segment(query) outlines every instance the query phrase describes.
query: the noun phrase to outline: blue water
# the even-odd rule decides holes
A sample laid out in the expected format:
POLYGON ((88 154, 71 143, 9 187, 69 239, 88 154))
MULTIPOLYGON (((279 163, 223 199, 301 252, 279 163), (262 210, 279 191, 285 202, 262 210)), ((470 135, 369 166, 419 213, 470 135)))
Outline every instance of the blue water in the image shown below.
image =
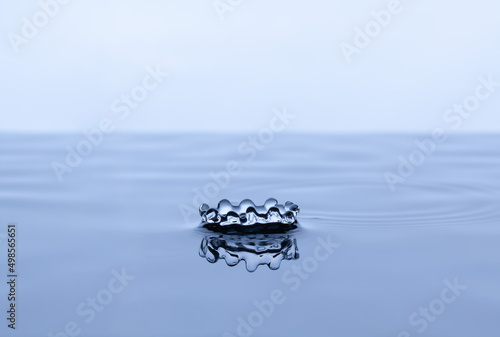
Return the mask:
MULTIPOLYGON (((51 164, 55 161, 65 164, 66 146, 75 148, 83 135, 6 135, 0 135, 0 224, 2 279, 7 275, 6 238, 7 223, 18 223, 18 291, 16 332, 7 329, 7 284, 1 282, 1 336, 64 336, 65 327, 79 336, 303 336, 394 337, 401 336, 497 337, 500 330, 500 271, 497 260, 500 255, 500 137, 495 135, 451 135, 391 191, 384 175, 388 172, 398 173, 399 156, 406 158, 418 148, 413 141, 427 135, 276 135, 273 141, 252 151, 245 145, 246 135, 166 135, 110 134, 59 182, 51 164), (275 271, 264 265, 249 273, 243 261, 230 268, 223 259, 212 264, 200 255, 200 245, 209 233, 199 230, 200 215, 191 211, 203 201, 213 206, 225 198, 235 203, 248 198, 261 205, 270 196, 284 203, 289 200, 300 206, 299 227, 285 236, 298 250, 298 258, 284 259, 275 271), (129 277, 121 284, 115 274, 124 272, 129 277), (96 308, 89 305, 88 298, 98 298, 96 308)), ((268 244, 277 248, 273 238, 268 244)))

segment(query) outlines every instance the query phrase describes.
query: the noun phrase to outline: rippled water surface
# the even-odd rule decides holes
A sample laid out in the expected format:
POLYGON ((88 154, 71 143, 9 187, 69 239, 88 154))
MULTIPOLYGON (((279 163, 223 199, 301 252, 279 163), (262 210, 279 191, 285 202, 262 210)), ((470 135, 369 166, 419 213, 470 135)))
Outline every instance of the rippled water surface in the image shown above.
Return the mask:
POLYGON ((391 190, 384 176, 388 171, 396 174, 401 160, 417 149, 414 139, 424 139, 427 135, 276 135, 272 143, 251 147, 245 135, 110 135, 59 182, 51 164, 56 161, 65 164, 68 146, 74 149, 84 136, 74 135, 0 135, 0 224, 2 261, 6 261, 6 223, 18 223, 18 307, 16 332, 6 328, 7 286, 2 282, 2 335, 41 336, 63 332, 69 323, 82 336, 377 336, 404 336, 497 337, 499 332, 500 284, 500 137, 492 135, 452 135, 391 190), (247 198, 261 205, 271 196, 283 203, 290 200, 300 206, 299 229, 269 236, 232 236, 199 229, 200 216, 196 207, 205 202, 214 207, 221 198, 237 203, 247 198), (272 265, 252 265, 253 273, 240 257, 250 255, 272 265), (124 267, 129 279, 113 282, 124 267), (227 258, 213 258, 209 251, 220 253, 223 248, 227 258), (86 301, 98 297, 95 308, 86 301))

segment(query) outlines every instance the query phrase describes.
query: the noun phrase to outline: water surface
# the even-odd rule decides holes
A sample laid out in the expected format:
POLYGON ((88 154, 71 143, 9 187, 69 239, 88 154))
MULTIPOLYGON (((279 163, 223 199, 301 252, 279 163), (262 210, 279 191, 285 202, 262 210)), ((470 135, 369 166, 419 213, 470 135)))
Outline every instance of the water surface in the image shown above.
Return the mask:
MULTIPOLYGON (((66 146, 75 148, 83 135, 0 135, 0 233, 5 235, 8 222, 18 223, 18 330, 12 333, 2 318, 2 336, 45 336, 63 331, 68 322, 75 322, 82 336, 225 336, 236 335, 269 336, 449 336, 454 337, 499 336, 500 274, 497 261, 500 254, 500 137, 492 135, 451 135, 392 191, 383 176, 387 171, 397 173, 401 155, 406 158, 417 148, 414 141, 427 135, 276 135, 273 141, 251 151, 245 144, 246 135, 163 135, 111 134, 59 183, 51 164, 55 161, 65 164, 66 146), (230 267, 222 260, 212 263, 199 255, 201 245, 212 234, 198 230, 200 216, 191 211, 203 201, 215 206, 223 198, 236 203, 248 198, 261 205, 270 196, 282 202, 290 200, 300 206, 299 227, 283 237, 297 247, 298 258, 284 259, 276 270, 261 266, 249 273, 243 262, 230 267), (98 311, 85 304, 90 296, 107 300, 103 291, 123 268, 132 279, 98 311), (278 293, 280 302, 263 314, 254 313, 278 293), (451 282, 461 285, 458 296, 445 290, 451 282), (451 302, 440 307, 443 291, 451 302), (428 308, 430 320, 421 313, 421 308, 428 308), (238 330, 243 321, 255 325, 238 330)), ((3 281, 1 308, 5 315, 7 287, 3 281)), ((6 236, 2 236, 2 251, 6 252, 6 236)))

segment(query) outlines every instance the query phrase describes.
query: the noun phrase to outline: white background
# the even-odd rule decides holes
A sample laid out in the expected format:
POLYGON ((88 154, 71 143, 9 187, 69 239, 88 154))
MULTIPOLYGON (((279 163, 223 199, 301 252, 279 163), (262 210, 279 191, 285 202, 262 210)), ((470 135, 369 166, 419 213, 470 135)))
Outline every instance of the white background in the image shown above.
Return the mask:
MULTIPOLYGON (((492 0, 401 1, 402 13, 392 17, 390 24, 348 63, 339 46, 341 42, 353 43, 356 27, 362 27, 373 18, 369 13, 387 8, 388 1, 299 1, 295 0, 243 1, 220 20, 211 0, 143 1, 121 1, 72 0, 61 8, 45 27, 16 53, 9 42, 8 33, 20 34, 24 17, 30 18, 41 9, 37 1, 2 1, 0 5, 0 131, 76 131, 97 126, 101 119, 114 114, 110 107, 112 101, 141 82, 147 66, 159 64, 170 72, 170 77, 118 126, 119 131, 237 131, 254 130, 268 123, 273 108, 286 106, 298 116, 288 130, 310 132, 417 131, 426 132, 443 125, 443 112, 474 92, 479 76, 491 74, 500 81, 500 2, 492 0)), ((465 122, 459 131, 498 131, 500 127, 500 89, 465 122)))

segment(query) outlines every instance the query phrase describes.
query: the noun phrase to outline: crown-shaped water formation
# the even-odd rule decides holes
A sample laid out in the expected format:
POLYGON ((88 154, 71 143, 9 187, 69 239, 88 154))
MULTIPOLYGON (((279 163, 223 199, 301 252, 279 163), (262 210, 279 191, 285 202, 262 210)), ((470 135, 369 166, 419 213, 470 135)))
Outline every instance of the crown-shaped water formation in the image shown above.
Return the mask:
POLYGON ((207 204, 202 204, 199 209, 202 221, 202 226, 209 229, 225 233, 259 232, 280 232, 296 228, 297 216, 299 209, 298 205, 288 201, 283 205, 273 198, 268 198, 262 206, 258 206, 252 201, 248 199, 243 200, 237 205, 233 205, 229 200, 225 199, 221 200, 216 208, 212 208, 207 204))

